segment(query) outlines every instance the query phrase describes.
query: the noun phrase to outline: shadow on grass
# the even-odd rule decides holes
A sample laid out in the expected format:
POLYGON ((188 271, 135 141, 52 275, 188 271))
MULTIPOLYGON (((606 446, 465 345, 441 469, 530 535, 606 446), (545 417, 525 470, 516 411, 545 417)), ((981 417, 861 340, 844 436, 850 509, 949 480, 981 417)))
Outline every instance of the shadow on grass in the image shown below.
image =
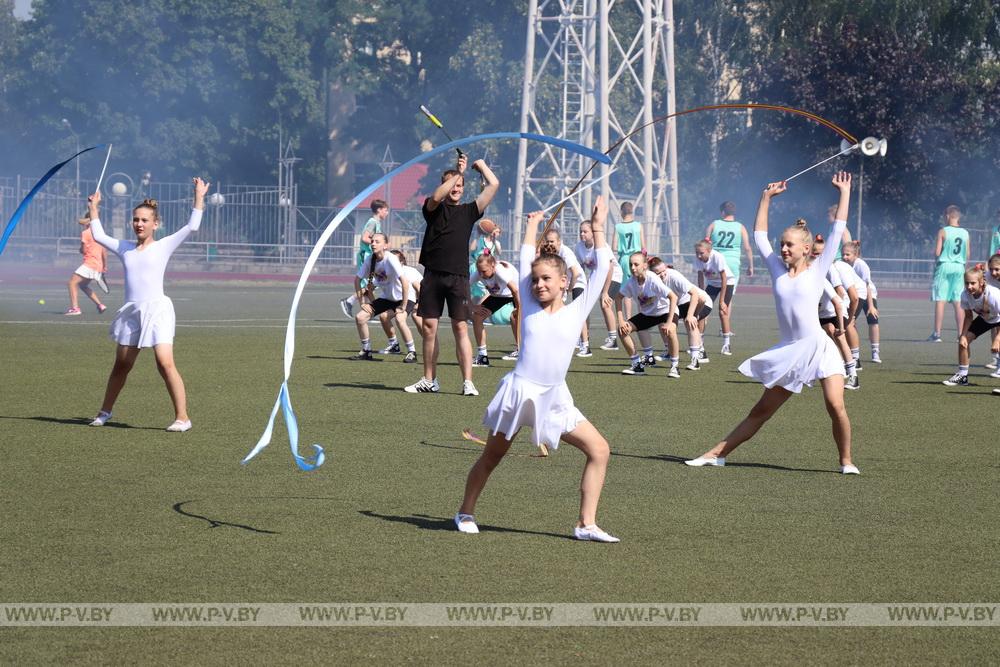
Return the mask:
MULTIPOLYGON (((759 468, 790 472, 822 473, 841 474, 838 470, 808 469, 796 468, 771 464, 754 463, 750 462, 743 463, 735 462, 731 462, 727 460, 725 467, 742 468, 759 468)), ((693 457, 685 457, 669 454, 644 455, 630 454, 612 451, 610 456, 660 461, 682 464, 693 457)))
MULTIPOLYGON (((88 426, 94 417, 61 418, 42 416, 27 417, 7 416, 0 415, 0 419, 23 420, 35 421, 77 426, 88 426)), ((148 430, 163 431, 164 428, 131 426, 129 424, 117 422, 108 422, 101 428, 112 429, 148 430)))
MULTIPOLYGON (((442 444, 435 443, 424 440, 420 440, 420 444, 426 446, 473 453, 478 450, 470 446, 461 446, 442 444)), ((477 449, 481 450, 481 446, 477 449)))
POLYGON ((402 388, 398 386, 390 386, 383 384, 358 382, 360 383, 344 383, 332 382, 330 383, 326 383, 322 386, 329 388, 336 388, 340 387, 349 388, 375 389, 396 392, 402 391, 402 388))
MULTIPOLYGON (((412 514, 408 516, 392 515, 385 515, 369 510, 363 510, 358 512, 365 516, 391 522, 411 525, 424 530, 443 531, 457 533, 453 519, 449 517, 438 517, 422 514, 412 514)), ((494 532, 499 533, 532 535, 571 540, 575 539, 570 535, 547 532, 516 529, 479 524, 479 532, 494 532)))
POLYGON ((232 527, 260 534, 281 534, 277 532, 261 529, 246 525, 211 518, 184 510, 184 505, 200 501, 196 500, 187 500, 176 503, 172 506, 172 510, 183 516, 202 520, 208 522, 210 528, 215 528, 224 526, 228 527, 232 527))

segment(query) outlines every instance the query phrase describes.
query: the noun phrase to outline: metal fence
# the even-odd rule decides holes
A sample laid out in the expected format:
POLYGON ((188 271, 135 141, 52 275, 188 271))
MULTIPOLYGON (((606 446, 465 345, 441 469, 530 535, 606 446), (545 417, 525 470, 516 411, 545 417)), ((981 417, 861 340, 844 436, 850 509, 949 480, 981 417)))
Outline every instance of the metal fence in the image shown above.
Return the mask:
MULTIPOLYGON (((296 189, 280 189, 272 185, 261 186, 213 184, 200 231, 180 248, 174 257, 206 270, 294 272, 299 269, 339 208, 298 205, 296 189)), ((84 197, 77 194, 75 179, 54 178, 37 195, 11 239, 5 256, 38 262, 58 262, 76 258, 79 247, 79 228, 76 222, 86 209, 84 197)), ((130 221, 132 208, 147 197, 158 200, 161 222, 160 236, 168 234, 187 223, 192 199, 192 186, 188 183, 135 182, 125 174, 112 174, 103 185, 102 219, 108 232, 119 239, 131 237, 130 221)), ((873 257, 872 246, 866 243, 864 255, 878 284, 925 287, 929 284, 934 264, 929 251, 915 246, 906 248, 905 257, 873 257)), ((319 256, 317 266, 321 272, 343 272, 353 270, 359 234, 370 213, 367 209, 353 212, 332 235, 319 256)), ((384 225, 392 247, 402 249, 409 263, 416 265, 425 225, 420 210, 396 210, 384 225)), ((35 181, 19 177, 0 177, 0 220, 7 220, 35 181)), ((501 228, 502 258, 514 260, 515 226, 511 212, 488 213, 501 228)), ((969 228, 974 260, 988 250, 989 230, 969 228)), ((693 258, 687 251, 677 256, 662 253, 682 270, 689 269, 693 258)), ((575 245, 578 227, 569 223, 563 231, 565 243, 575 245)), ((79 188, 87 193, 97 186, 95 181, 82 180, 79 188)), ((660 246, 667 247, 670 241, 664 233, 660 246)), ((762 275, 752 282, 767 282, 762 275)), ((694 250, 686 244, 682 250, 694 250)))

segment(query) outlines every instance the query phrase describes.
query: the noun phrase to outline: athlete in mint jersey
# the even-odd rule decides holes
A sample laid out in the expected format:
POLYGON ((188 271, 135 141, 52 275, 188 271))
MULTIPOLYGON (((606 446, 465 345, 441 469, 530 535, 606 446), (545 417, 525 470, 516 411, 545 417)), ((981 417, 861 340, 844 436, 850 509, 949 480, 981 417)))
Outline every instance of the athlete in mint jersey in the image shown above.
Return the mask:
POLYGON ((622 268, 624 276, 631 276, 631 270, 629 259, 633 253, 642 251, 645 246, 644 238, 641 224, 633 220, 633 205, 629 202, 624 202, 620 209, 622 221, 615 225, 615 233, 612 240, 612 249, 616 254, 618 262, 622 268))
POLYGON ((934 302, 934 328, 928 341, 940 342, 945 302, 951 302, 954 308, 957 331, 962 332, 963 314, 959 301, 965 288, 964 273, 969 256, 969 236, 968 231, 960 227, 961 211, 956 205, 950 205, 945 210, 946 225, 937 233, 935 253, 936 261, 930 299, 934 302))
POLYGON ((713 249, 722 255, 731 272, 728 276, 735 279, 727 293, 726 302, 729 310, 724 314, 719 308, 723 334, 722 355, 731 355, 731 315, 732 300, 742 272, 742 256, 745 252, 747 259, 747 276, 752 277, 754 273, 753 254, 746 229, 741 223, 735 220, 736 206, 732 201, 725 201, 719 207, 721 217, 710 224, 705 235, 710 241, 713 249))
MULTIPOLYGON (((991 229, 989 256, 991 257, 999 252, 1000 252, 1000 224, 997 224, 991 229)), ((1000 217, 1000 211, 998 211, 998 217, 1000 217)))

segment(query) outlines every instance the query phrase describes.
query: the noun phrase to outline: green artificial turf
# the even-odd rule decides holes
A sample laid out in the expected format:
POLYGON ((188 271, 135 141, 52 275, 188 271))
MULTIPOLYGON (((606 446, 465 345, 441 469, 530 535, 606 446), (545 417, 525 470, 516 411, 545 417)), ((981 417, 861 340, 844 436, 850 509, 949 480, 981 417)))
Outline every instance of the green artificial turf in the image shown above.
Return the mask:
MULTIPOLYGON (((280 385, 284 330, 291 287, 206 285, 169 288, 178 314, 176 361, 186 383, 194 429, 181 435, 164 432, 174 414, 150 352, 143 352, 106 428, 85 427, 98 408, 115 347, 105 334, 112 311, 67 319, 59 286, 5 286, 0 295, 0 429, 0 602, 22 602, 638 602, 997 602, 1000 598, 996 517, 998 385, 982 368, 989 346, 982 340, 973 349, 973 387, 941 386, 954 369, 955 345, 917 343, 929 330, 930 305, 919 300, 883 300, 883 365, 865 364, 860 391, 847 394, 860 477, 841 477, 820 390, 795 397, 722 468, 689 469, 679 460, 702 453, 743 417, 761 390, 734 371, 741 360, 777 341, 770 296, 742 294, 735 307, 734 357, 719 356, 716 318, 709 324, 710 365, 670 381, 661 367, 643 379, 624 376, 625 354, 596 350, 605 332, 595 325, 593 358, 574 360, 567 380, 578 406, 609 440, 613 453, 599 513, 599 524, 623 539, 617 546, 568 540, 577 514, 581 454, 568 445, 546 459, 536 458, 523 435, 491 479, 476 511, 483 533, 465 537, 450 528, 467 473, 480 448, 460 437, 463 427, 482 433, 479 423, 496 383, 513 363, 474 370, 480 397, 463 398, 450 333, 442 329, 441 395, 409 395, 399 390, 420 376, 420 367, 390 356, 372 364, 346 360, 357 348, 357 335, 336 306, 338 290, 309 288, 303 299, 290 389, 305 451, 315 441, 326 448, 328 462, 316 472, 300 472, 292 461, 280 415, 272 445, 246 467, 238 463, 259 438, 280 385)), ((45 628, 0 628, 1 662, 172 663, 266 662, 607 663, 611 661, 717 663, 995 662, 999 657, 996 628, 45 628)), ((504 352, 511 343, 509 328, 491 327, 491 351, 504 352)))

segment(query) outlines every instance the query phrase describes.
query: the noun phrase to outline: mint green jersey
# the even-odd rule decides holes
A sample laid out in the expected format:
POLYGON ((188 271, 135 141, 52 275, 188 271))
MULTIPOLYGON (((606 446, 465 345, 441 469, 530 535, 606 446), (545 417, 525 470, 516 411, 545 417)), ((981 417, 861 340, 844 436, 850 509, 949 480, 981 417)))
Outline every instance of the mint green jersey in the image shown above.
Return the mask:
POLYGON ((616 224, 615 231, 618 240, 617 249, 617 253, 619 257, 627 257, 636 252, 641 251, 641 246, 640 235, 641 223, 634 221, 626 223, 624 222, 616 224))
POLYGON ((947 226, 944 229, 944 239, 941 253, 938 258, 938 263, 949 263, 960 264, 964 266, 967 260, 967 250, 969 246, 969 234, 967 230, 959 227, 947 226))
POLYGON ((729 268, 738 282, 741 272, 741 263, 744 250, 743 245, 743 225, 737 221, 728 221, 719 219, 712 222, 713 230, 710 238, 713 248, 723 255, 729 268))
POLYGON ((992 230, 990 241, 990 257, 1000 252, 1000 225, 996 225, 992 230))

